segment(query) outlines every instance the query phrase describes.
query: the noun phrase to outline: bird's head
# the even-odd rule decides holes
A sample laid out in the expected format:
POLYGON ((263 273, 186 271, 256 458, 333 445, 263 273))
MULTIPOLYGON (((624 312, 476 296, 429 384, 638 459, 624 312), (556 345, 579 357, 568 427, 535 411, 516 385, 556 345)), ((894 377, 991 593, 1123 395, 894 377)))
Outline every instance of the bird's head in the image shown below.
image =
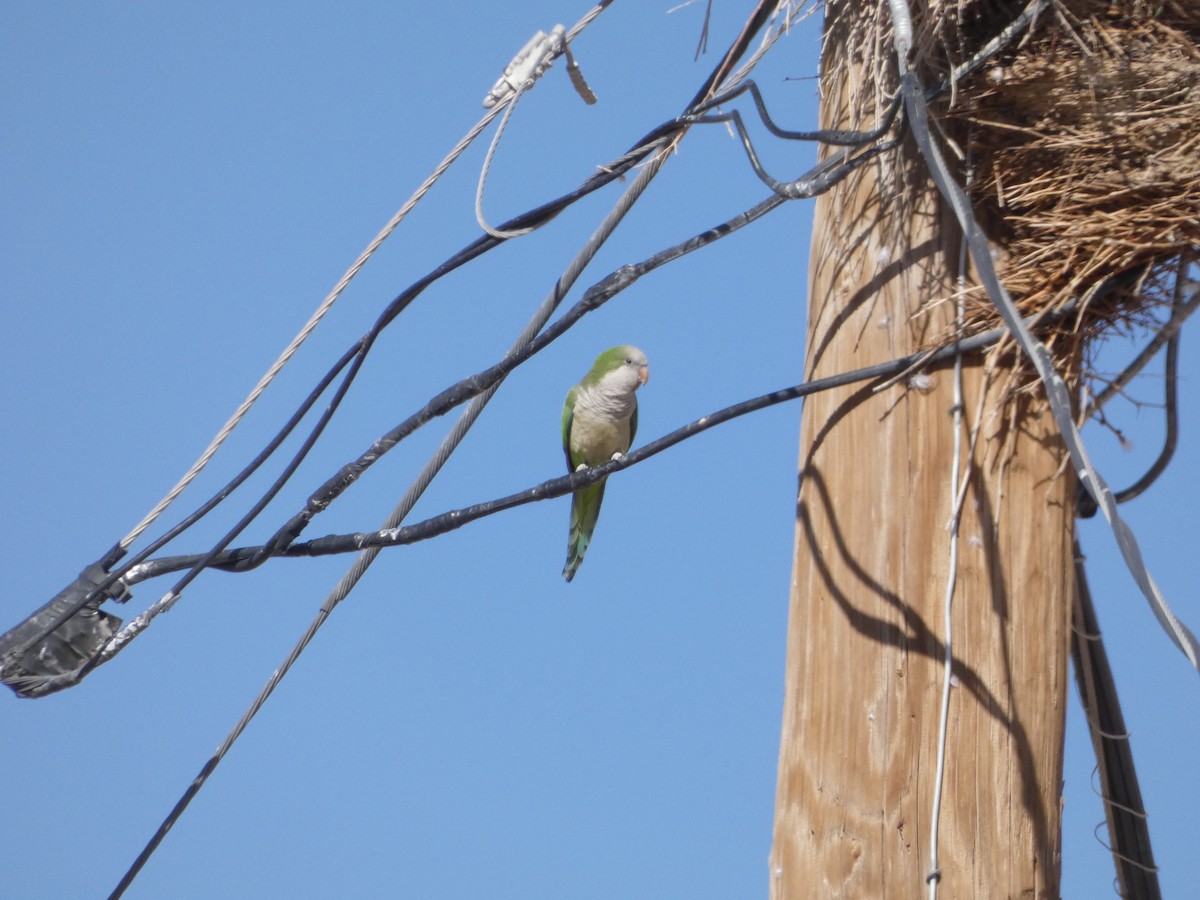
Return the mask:
POLYGON ((635 390, 648 382, 649 374, 648 362, 644 353, 637 347, 630 345, 622 345, 607 350, 598 357, 590 374, 595 376, 597 380, 602 380, 615 387, 629 391, 635 390))

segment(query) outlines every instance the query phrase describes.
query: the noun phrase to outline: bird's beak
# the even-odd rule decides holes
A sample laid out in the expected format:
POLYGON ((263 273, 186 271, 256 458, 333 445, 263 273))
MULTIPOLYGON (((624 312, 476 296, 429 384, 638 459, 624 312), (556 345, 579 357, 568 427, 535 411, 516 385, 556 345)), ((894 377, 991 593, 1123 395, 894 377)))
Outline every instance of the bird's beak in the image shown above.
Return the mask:
POLYGON ((648 382, 649 374, 648 366, 643 366, 638 369, 638 379, 641 384, 644 385, 648 382))

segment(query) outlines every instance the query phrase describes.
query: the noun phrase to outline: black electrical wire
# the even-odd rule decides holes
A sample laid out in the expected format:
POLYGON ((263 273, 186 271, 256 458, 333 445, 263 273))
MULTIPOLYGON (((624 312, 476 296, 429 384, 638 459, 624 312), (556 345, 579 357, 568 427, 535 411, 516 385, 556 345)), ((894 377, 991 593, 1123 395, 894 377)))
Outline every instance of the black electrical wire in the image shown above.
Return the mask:
POLYGON ((588 290, 580 301, 525 348, 506 357, 498 363, 457 383, 438 394, 422 408, 379 439, 355 460, 345 465, 310 496, 305 508, 291 518, 265 545, 261 558, 244 561, 240 568, 251 568, 294 541, 315 515, 322 511, 384 454, 424 424, 485 391, 564 333, 586 314, 594 310, 648 272, 729 234, 773 210, 786 199, 815 196, 829 190, 869 159, 889 148, 882 145, 840 164, 835 158, 815 166, 810 174, 792 183, 797 186, 788 196, 778 193, 726 222, 663 251, 636 265, 621 267, 588 290))
MULTIPOLYGON (((336 368, 350 365, 330 404, 303 443, 300 450, 285 467, 282 475, 213 549, 216 553, 234 539, 265 507, 301 463, 331 419, 352 384, 376 337, 430 284, 502 243, 506 239, 484 234, 391 300, 370 330, 345 355, 336 368)), ((616 160, 594 173, 574 190, 504 222, 498 231, 532 230, 548 223, 567 207, 625 174, 665 141, 691 124, 691 112, 652 129, 616 160)), ((296 417, 272 439, 262 453, 221 490, 146 551, 112 571, 97 587, 45 624, 17 650, 6 648, 6 658, 24 652, 49 634, 86 605, 102 599, 125 573, 183 532, 221 502, 271 455, 300 420, 296 417)), ((745 52, 753 38, 770 17, 776 4, 761 1, 720 63, 705 80, 688 109, 712 102, 709 93, 745 52)), ((104 558, 106 572, 124 554, 115 548, 104 558)), ((847 142, 849 133, 830 132, 831 142, 847 142)), ((202 566, 175 587, 176 593, 197 576, 202 566)), ((768 120, 755 86, 751 93, 768 120)), ((804 187, 796 187, 796 196, 805 196, 804 187)), ((750 88, 740 88, 728 93, 730 97, 750 88)), ((331 379, 329 372, 321 381, 327 387, 331 379)), ((781 134, 792 134, 775 128, 781 134)))
MULTIPOLYGON (((506 497, 447 512, 415 524, 381 532, 333 535, 283 547, 268 545, 232 549, 216 556, 208 566, 234 572, 246 570, 248 562, 259 563, 264 552, 272 556, 302 557, 361 551, 368 548, 406 545, 436 537, 484 517, 522 505, 569 494, 649 458, 704 431, 750 413, 827 390, 865 381, 888 379, 909 370, 935 366, 952 359, 956 353, 969 353, 994 345, 1009 333, 1000 328, 961 339, 950 345, 834 375, 764 394, 713 412, 632 451, 615 461, 549 480, 506 497)), ((200 555, 177 557, 164 557, 141 564, 131 575, 130 585, 194 565, 200 555)), ((1051 314, 1029 319, 1029 328, 1047 324, 1073 314, 1073 304, 1051 314)))
MULTIPOLYGON (((110 900, 121 897, 208 778, 253 716, 269 696, 275 685, 314 634, 327 612, 323 605, 322 611, 280 669, 274 675, 215 754, 209 759, 123 876, 110 896, 110 900)), ((704 99, 711 91, 711 86, 719 82, 744 51, 755 33, 763 25, 776 5, 775 0, 760 0, 759 4, 739 36, 709 79, 697 99, 690 103, 688 109, 704 99)))
POLYGON ((686 108, 690 113, 711 99, 713 88, 718 85, 732 72, 733 68, 745 53, 754 37, 768 22, 778 6, 778 0, 759 0, 758 4, 743 26, 742 30, 726 52, 720 63, 712 70, 686 108))
MULTIPOLYGON (((652 129, 625 154, 584 181, 577 189, 505 222, 499 230, 530 229, 546 224, 566 207, 628 171, 671 134, 688 125, 733 121, 755 174, 782 198, 793 199, 815 196, 820 191, 829 171, 818 166, 808 175, 787 183, 774 179, 762 168, 738 110, 703 116, 704 112, 749 92, 764 126, 773 134, 783 139, 814 141, 840 146, 859 146, 877 140, 891 128, 901 106, 899 94, 893 99, 879 127, 868 131, 833 130, 795 131, 781 128, 772 120, 758 86, 750 79, 728 92, 703 100, 704 96, 742 53, 756 30, 764 24, 772 6, 762 2, 733 46, 696 95, 695 111, 652 129)), ((354 359, 328 408, 279 478, 212 550, 214 555, 230 543, 261 512, 303 460, 328 423, 355 378, 376 337, 430 284, 503 242, 503 238, 484 234, 392 300, 372 328, 337 364, 338 370, 354 359)), ((269 443, 262 453, 226 486, 180 524, 113 573, 73 608, 65 611, 22 647, 27 649, 88 603, 96 601, 133 566, 138 565, 205 515, 255 471, 294 428, 300 417, 296 415, 269 443)), ((1032 20, 1031 11, 1040 4, 1035 0, 1003 33, 1005 41, 995 40, 958 71, 974 71, 1032 20)), ((305 513, 301 513, 278 532, 271 545, 286 545, 305 513)), ((172 589, 177 594, 202 571, 202 564, 172 589)), ((926 92, 928 97, 935 96, 950 85, 946 82, 926 92)), ((309 503, 305 523, 321 506, 309 503)), ((332 375, 328 372, 321 384, 327 387, 332 375)))
MULTIPOLYGON (((395 297, 385 308, 373 326, 347 353, 353 360, 329 407, 307 437, 300 451, 284 469, 287 474, 295 471, 324 429, 352 384, 376 337, 432 283, 501 244, 505 239, 486 234, 476 239, 395 297)), ((535 229, 549 222, 570 205, 621 177, 667 140, 690 125, 685 115, 661 124, 636 141, 626 153, 606 166, 602 166, 573 190, 504 222, 497 230, 510 231, 535 229)), ((25 652, 85 606, 104 597, 125 572, 148 556, 144 551, 119 568, 114 569, 96 588, 46 623, 17 649, 6 648, 6 657, 25 652)), ((209 512, 258 468, 296 425, 292 423, 271 440, 263 452, 210 501, 191 514, 164 539, 159 539, 151 553, 165 545, 209 512)), ((742 54, 755 34, 767 20, 775 5, 765 2, 760 4, 723 60, 705 81, 696 96, 702 101, 742 54)), ((235 537, 283 486, 281 481, 271 487, 271 494, 260 499, 232 531, 235 537)), ((122 555, 113 549, 103 559, 107 571, 122 555)), ((339 369, 347 364, 345 355, 337 365, 339 369)), ((321 381, 327 385, 331 377, 328 373, 321 381)), ((179 588, 192 580, 193 574, 179 588)))
MULTIPOLYGON (((754 149, 751 139, 737 110, 726 113, 710 115, 694 119, 695 123, 706 124, 729 122, 733 123, 752 168, 758 178, 775 193, 785 199, 805 199, 810 198, 823 191, 822 183, 826 180, 824 173, 804 176, 789 182, 781 182, 769 175, 762 166, 754 149)), ((884 124, 878 131, 878 135, 883 133, 891 126, 892 113, 884 124)), ((842 159, 842 155, 834 155, 825 162, 832 163, 842 159)), ((896 142, 892 140, 878 150, 894 148, 896 142)), ((859 157, 859 164, 866 157, 859 157)))
POLYGON ((1181 332, 1176 331, 1168 341, 1166 347, 1164 380, 1165 430, 1164 444, 1155 460, 1143 475, 1130 486, 1120 491, 1114 492, 1114 498, 1118 504, 1127 502, 1141 495, 1157 480, 1170 464, 1176 450, 1178 438, 1177 379, 1179 344, 1181 332))
MULTIPOLYGON (((307 401, 309 407, 343 367, 350 366, 329 406, 306 439, 301 451, 285 468, 292 473, 323 431, 354 380, 376 337, 429 285, 502 243, 504 239, 482 235, 398 295, 387 305, 370 330, 351 347, 320 380, 307 401)), ((625 154, 587 179, 574 190, 511 219, 501 225, 501 230, 538 227, 550 221, 571 204, 624 175, 672 134, 687 124, 673 119, 650 131, 625 154)), ((139 563, 150 554, 143 551, 118 568, 111 568, 124 554, 114 547, 101 561, 104 570, 112 570, 93 590, 79 598, 25 639, 19 646, 5 649, 5 658, 17 657, 42 640, 88 604, 103 598, 131 567, 139 563)), ((269 441, 264 450, 209 501, 199 507, 165 536, 157 540, 148 553, 154 552, 176 537, 213 509, 260 467, 295 427, 302 415, 296 415, 269 441)), ((267 497, 255 506, 260 510, 271 498, 267 497)), ((243 529, 247 521, 239 523, 237 530, 243 529)))
POLYGON ((1117 503, 1125 503, 1144 493, 1164 472, 1172 460, 1177 446, 1178 436, 1178 360, 1182 323, 1200 301, 1200 289, 1195 290, 1192 296, 1185 300, 1184 291, 1192 254, 1186 253, 1180 256, 1171 305, 1171 315, 1163 329, 1171 332, 1167 339, 1164 366, 1164 400, 1165 432, 1164 443, 1157 458, 1148 469, 1136 482, 1125 489, 1114 494, 1117 503))
POLYGON ((1112 844, 1111 848, 1122 896, 1128 900, 1161 900, 1161 892, 1135 763, 1111 665, 1102 637, 1086 574, 1085 560, 1077 539, 1074 543, 1075 593, 1072 612, 1071 651, 1076 685, 1087 721, 1100 776, 1101 793, 1112 844))
POLYGON ((1050 0, 1030 0, 1020 13, 967 61, 954 68, 952 72, 937 84, 926 90, 925 95, 926 100, 932 100, 950 90, 958 82, 970 76, 1032 26, 1041 12, 1050 4, 1050 0))
MULTIPOLYGON (((857 147, 878 140, 892 128, 903 105, 901 92, 897 92, 889 102, 878 127, 867 131, 831 129, 800 131, 783 129, 771 117, 760 89, 752 79, 699 105, 687 120, 692 124, 733 123, 752 168, 758 178, 780 196, 790 199, 805 195, 802 179, 790 182, 781 182, 769 175, 762 166, 739 111, 735 109, 724 113, 709 112, 746 93, 750 94, 761 122, 770 133, 781 139, 818 142, 828 145, 857 147)), ((972 74, 1007 46, 1030 26, 1048 0, 1032 0, 1018 16, 969 60, 956 68, 952 74, 924 92, 925 101, 929 102, 952 88, 956 82, 972 74)))
POLYGON ((710 111, 717 108, 746 93, 751 95, 760 119, 770 133, 782 139, 815 142, 837 146, 859 146, 880 139, 891 127, 901 106, 899 94, 891 100, 879 126, 871 130, 822 129, 811 131, 799 131, 782 129, 770 115, 759 87, 753 80, 748 79, 740 85, 701 104, 687 120, 692 123, 716 122, 734 116, 737 112, 709 116, 710 111))

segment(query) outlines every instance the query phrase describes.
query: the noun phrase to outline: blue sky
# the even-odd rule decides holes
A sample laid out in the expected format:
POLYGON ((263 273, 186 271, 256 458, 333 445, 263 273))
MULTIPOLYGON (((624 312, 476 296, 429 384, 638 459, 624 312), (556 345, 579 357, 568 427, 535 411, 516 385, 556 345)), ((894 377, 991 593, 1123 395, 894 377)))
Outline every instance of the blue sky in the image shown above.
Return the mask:
MULTIPOLYGON (((561 581, 567 501, 534 504, 420 545, 386 552, 334 616, 146 867, 128 897, 750 897, 764 893, 774 798, 801 406, 790 403, 711 431, 613 479, 591 553, 573 584, 561 581)), ((0 12, 0 266, 6 287, 0 529, 7 578, 0 629, 15 625, 127 532, 183 472, 369 239, 481 113, 482 97, 533 30, 576 21, 587 5, 528 0, 505 4, 294 4, 282 18, 275 4, 8 4, 0 12)), ((31 703, 0 696, 5 765, 0 773, 0 861, 7 897, 106 895, 310 620, 349 559, 273 561, 250 575, 206 574, 122 656, 71 691, 31 703)), ((647 351, 653 376, 641 396, 640 440, 649 440, 719 407, 802 380, 809 205, 798 203, 641 281, 513 375, 413 514, 414 518, 513 492, 561 473, 561 398, 602 348, 631 341, 647 351)), ((573 48, 600 102, 588 108, 571 91, 561 61, 517 108, 492 168, 484 206, 493 224, 566 191, 689 101, 753 4, 715 3, 710 54, 693 63, 704 8, 616 1, 573 48)), ((433 286, 381 338, 327 435, 251 537, 262 538, 331 472, 443 387, 500 357, 621 189, 615 185, 433 286)), ((1199 881, 1200 720, 1196 676, 1159 630, 1102 527, 1091 521, 1079 529, 1133 739, 1166 896, 1183 896, 1199 881)), ((210 468, 164 520, 173 523, 241 468, 329 364, 400 290, 478 235, 471 206, 486 144, 479 142, 389 240, 210 468)), ((568 299, 601 276, 730 217, 766 195, 722 127, 695 129, 568 299)), ((1152 492, 1124 509, 1155 576, 1186 622, 1200 624, 1194 586, 1196 363, 1185 338, 1180 455, 1152 492)), ((1064 789, 1064 896, 1109 896, 1112 864, 1092 832, 1104 814, 1092 791, 1092 753, 1072 700, 1064 789)), ((377 527, 450 423, 434 424, 386 458, 311 527, 311 536, 377 527)), ((802 27, 771 52, 757 75, 780 122, 799 128, 815 124, 816 35, 802 27)), ((1162 431, 1157 410, 1122 404, 1110 415, 1135 441, 1130 452, 1094 425, 1086 431, 1097 463, 1115 487, 1133 480, 1156 454, 1162 431)), ((781 178, 809 167, 812 148, 763 141, 764 163, 781 178)), ((201 550, 236 518, 233 510, 191 532, 178 551, 201 550)), ((162 580, 139 586, 127 620, 168 587, 162 580)), ((1116 370, 1133 345, 1117 340, 1100 360, 1116 370)), ((1161 382, 1151 372, 1132 393, 1154 402, 1161 382)))

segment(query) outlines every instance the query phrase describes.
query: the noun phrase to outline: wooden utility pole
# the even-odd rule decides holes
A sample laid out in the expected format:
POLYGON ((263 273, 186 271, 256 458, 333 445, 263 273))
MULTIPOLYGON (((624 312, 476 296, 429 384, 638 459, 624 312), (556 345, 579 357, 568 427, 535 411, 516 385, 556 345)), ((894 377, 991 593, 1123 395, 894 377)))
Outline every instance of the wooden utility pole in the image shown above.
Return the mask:
MULTIPOLYGON (((942 620, 951 553, 949 524, 954 496, 953 369, 945 367, 873 393, 870 385, 821 393, 807 400, 802 424, 796 537, 771 880, 772 898, 905 898, 926 896, 946 631, 942 620)), ((953 617, 953 673, 938 847, 941 898, 1050 898, 1058 896, 1062 759, 1071 588, 1074 480, 1060 471, 1063 453, 1052 422, 1040 404, 1008 405, 978 356, 965 359, 963 465, 969 482, 963 506, 953 617)), ((815 378, 912 353, 948 332, 954 321, 953 295, 959 270, 959 232, 910 144, 817 201, 811 253, 806 375, 815 378)), ((822 77, 822 128, 871 128, 878 111, 877 78, 848 47, 877 26, 881 6, 843 1, 829 4, 822 77)))

